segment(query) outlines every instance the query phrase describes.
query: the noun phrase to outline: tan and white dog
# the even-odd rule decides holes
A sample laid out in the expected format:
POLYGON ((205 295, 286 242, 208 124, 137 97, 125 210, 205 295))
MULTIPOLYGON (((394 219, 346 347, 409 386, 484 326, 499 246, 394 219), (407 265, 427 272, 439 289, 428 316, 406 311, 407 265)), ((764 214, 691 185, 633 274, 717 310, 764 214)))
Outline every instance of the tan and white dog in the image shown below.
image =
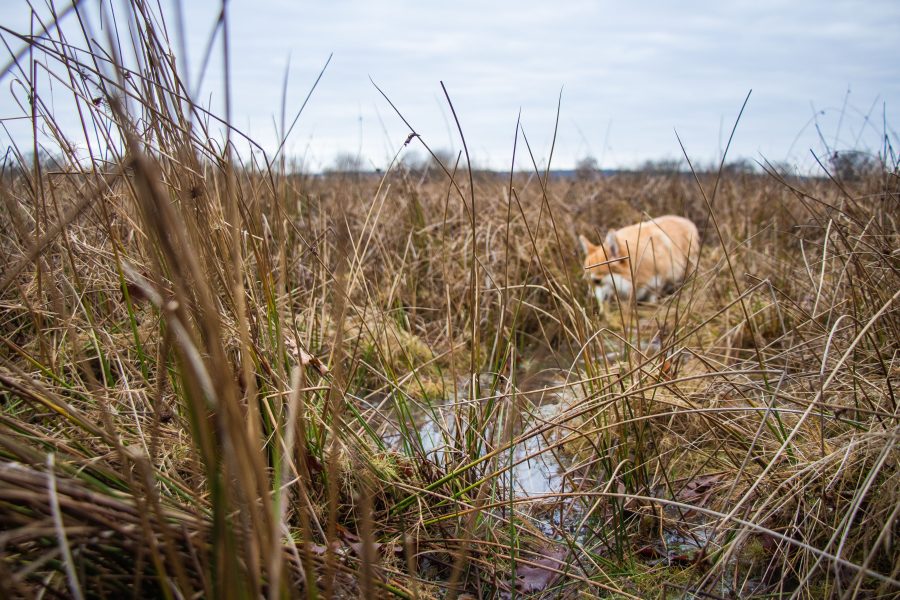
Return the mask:
POLYGON ((584 268, 598 302, 602 303, 617 296, 622 299, 634 298, 639 301, 656 302, 661 294, 674 290, 696 266, 699 253, 699 237, 697 228, 694 223, 683 217, 667 215, 608 232, 605 240, 599 245, 593 245, 584 235, 578 235, 585 255, 584 268))

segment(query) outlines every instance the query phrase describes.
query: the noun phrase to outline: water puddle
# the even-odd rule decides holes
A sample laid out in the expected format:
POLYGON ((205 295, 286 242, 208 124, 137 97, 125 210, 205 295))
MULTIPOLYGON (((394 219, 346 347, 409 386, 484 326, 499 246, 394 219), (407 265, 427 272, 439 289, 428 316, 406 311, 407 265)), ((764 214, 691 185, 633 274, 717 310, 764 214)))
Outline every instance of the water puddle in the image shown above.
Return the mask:
MULTIPOLYGON (((497 467, 501 468, 513 464, 509 472, 517 495, 536 496, 558 493, 562 488, 561 466, 551 453, 544 451, 546 446, 541 436, 527 437, 512 448, 511 452, 504 452, 497 456, 497 467)), ((418 430, 425 458, 437 464, 445 464, 449 450, 447 441, 448 437, 452 440, 455 435, 455 427, 451 424, 449 430, 445 430, 435 422, 428 422, 418 430)), ((506 474, 500 479, 509 482, 510 475, 506 474)))
MULTIPOLYGON (((598 536, 597 523, 606 528, 617 518, 639 518, 640 508, 607 506, 592 494, 578 495, 579 488, 594 491, 605 486, 587 466, 596 461, 595 449, 584 446, 585 440, 562 440, 566 436, 584 427, 580 420, 569 417, 584 404, 586 390, 562 369, 546 369, 538 375, 523 379, 523 388, 512 397, 499 393, 491 398, 470 399, 462 392, 442 405, 423 410, 413 418, 415 428, 408 431, 406 440, 416 448, 415 455, 435 465, 437 473, 449 473, 476 461, 467 481, 474 482, 482 478, 491 479, 500 498, 509 498, 510 485, 519 504, 519 516, 528 519, 533 527, 543 533, 549 543, 586 544, 601 552, 612 551, 614 533, 598 536), (480 414, 480 410, 494 410, 494 420, 478 417, 480 427, 469 427, 469 414, 480 414), (514 400, 515 416, 512 424, 508 423, 514 400), (472 439, 475 428, 482 438, 472 439), (484 408, 492 401, 494 409, 484 408), (516 442, 508 449, 509 440, 516 442)), ((689 519, 664 509, 651 531, 644 531, 625 542, 631 552, 648 566, 679 567, 705 560, 708 553, 716 548, 708 522, 695 514, 689 519)), ((703 504, 719 482, 719 475, 708 475, 687 483, 682 491, 684 501, 703 504)), ((396 430, 383 438, 392 449, 401 450, 401 435, 396 430)), ((491 390, 490 381, 485 381, 482 390, 491 390)), ((623 492, 620 484, 606 488, 623 492)), ((462 382, 458 388, 463 391, 467 386, 462 382)))

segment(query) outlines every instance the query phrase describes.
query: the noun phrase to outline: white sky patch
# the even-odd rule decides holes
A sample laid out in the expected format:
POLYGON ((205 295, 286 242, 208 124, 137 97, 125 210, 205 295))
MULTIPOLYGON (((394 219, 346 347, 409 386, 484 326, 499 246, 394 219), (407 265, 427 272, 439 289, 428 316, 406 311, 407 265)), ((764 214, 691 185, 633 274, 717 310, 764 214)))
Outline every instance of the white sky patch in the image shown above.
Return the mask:
MULTIPOLYGON (((286 108, 290 121, 331 52, 335 56, 287 144, 288 155, 304 158, 312 171, 330 166, 339 152, 359 154, 368 166, 384 168, 410 133, 369 80, 371 76, 431 147, 458 151, 462 146, 439 82, 446 84, 476 165, 508 170, 518 112, 540 166, 548 159, 560 90, 563 98, 552 166, 570 169, 578 159, 591 154, 606 168, 635 166, 645 160, 682 156, 674 133, 677 129, 692 159, 706 164, 719 157, 747 91, 754 90, 732 147, 731 157, 794 162, 808 169, 813 163, 809 148, 822 155, 828 148, 880 150, 885 132, 895 147, 900 85, 900 4, 893 0, 861 2, 729 2, 714 6, 699 2, 667 3, 457 1, 438 5, 424 2, 231 0, 228 4, 231 42, 232 122, 271 152, 278 146, 274 123, 281 113, 283 77, 291 56, 286 108)), ((190 82, 196 86, 202 52, 218 11, 218 3, 184 2, 190 82)), ((223 87, 221 46, 218 42, 197 99, 222 114, 223 87)), ((28 3, 3 0, 3 26, 19 32, 29 31, 28 3)), ((0 119, 22 115, 9 93, 14 72, 0 81, 0 119)), ((26 125, 7 120, 9 134, 0 131, 3 146, 30 134, 26 125)), ((76 116, 58 90, 55 107, 63 124, 75 128, 76 116)), ((520 140, 517 164, 524 169, 531 165, 520 140)), ((84 11, 97 15, 98 1, 85 0, 84 11)), ((4 32, 6 43, 15 50, 23 43, 4 32)), ((175 19, 168 19, 170 35, 175 35, 175 19)), ((71 23, 64 30, 75 38, 71 23)))

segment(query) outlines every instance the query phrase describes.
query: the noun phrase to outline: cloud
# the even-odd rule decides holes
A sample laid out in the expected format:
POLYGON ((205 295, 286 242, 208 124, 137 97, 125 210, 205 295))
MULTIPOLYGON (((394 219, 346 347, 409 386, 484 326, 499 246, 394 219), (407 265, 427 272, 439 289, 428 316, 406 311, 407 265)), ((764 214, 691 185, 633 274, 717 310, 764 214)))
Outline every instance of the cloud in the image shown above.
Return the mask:
MULTIPOLYGON (((372 163, 384 165, 410 133, 368 79, 373 78, 420 133, 435 147, 460 147, 439 82, 445 82, 470 145, 481 163, 506 169, 512 148, 512 134, 519 111, 536 150, 545 156, 552 138, 559 92, 563 90, 555 164, 565 168, 590 149, 609 166, 631 165, 652 157, 679 155, 675 128, 702 161, 715 158, 747 92, 755 90, 734 144, 734 155, 806 158, 808 148, 821 144, 813 128, 805 127, 815 107, 831 107, 819 126, 835 128, 848 86, 856 130, 870 131, 863 118, 875 99, 880 99, 889 123, 895 121, 900 93, 899 39, 900 4, 892 1, 854 2, 770 1, 703 3, 526 2, 458 0, 452 3, 362 1, 298 2, 283 0, 231 0, 229 7, 234 121, 270 149, 277 145, 272 117, 281 111, 283 78, 290 55, 287 113, 295 113, 329 54, 335 55, 288 146, 309 150, 311 160, 325 166, 338 151, 363 152, 372 163)), ((185 3, 192 80, 196 79, 199 63, 217 8, 209 3, 185 3)), ((224 80, 217 46, 200 96, 221 108, 224 80)), ((18 14, 16 24, 28 23, 18 14)))

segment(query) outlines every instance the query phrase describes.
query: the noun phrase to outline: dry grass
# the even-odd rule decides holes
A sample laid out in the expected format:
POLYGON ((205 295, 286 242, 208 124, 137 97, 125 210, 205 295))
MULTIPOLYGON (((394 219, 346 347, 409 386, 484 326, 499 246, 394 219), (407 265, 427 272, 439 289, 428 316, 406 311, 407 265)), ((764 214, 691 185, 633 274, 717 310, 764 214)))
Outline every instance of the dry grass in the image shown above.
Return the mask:
POLYGON ((424 174, 396 165, 383 175, 292 175, 277 158, 247 165, 209 139, 202 110, 191 102, 145 3, 133 2, 137 70, 50 29, 11 68, 28 88, 39 55, 82 110, 86 135, 102 142, 89 161, 76 158, 39 93, 33 95, 34 118, 54 141, 58 164, 25 159, 26 149, 12 147, 0 181, 0 245, 7 259, 0 280, 0 589, 3 596, 324 597, 518 597, 891 597, 900 593, 898 405, 898 183, 896 161, 855 179, 800 178, 777 174, 621 174, 592 180, 468 173, 464 157, 424 174), (681 290, 656 306, 596 307, 583 282, 575 237, 671 211, 700 223, 705 239, 699 271, 681 290), (561 465, 557 487, 537 496, 516 488, 522 446, 561 465))

